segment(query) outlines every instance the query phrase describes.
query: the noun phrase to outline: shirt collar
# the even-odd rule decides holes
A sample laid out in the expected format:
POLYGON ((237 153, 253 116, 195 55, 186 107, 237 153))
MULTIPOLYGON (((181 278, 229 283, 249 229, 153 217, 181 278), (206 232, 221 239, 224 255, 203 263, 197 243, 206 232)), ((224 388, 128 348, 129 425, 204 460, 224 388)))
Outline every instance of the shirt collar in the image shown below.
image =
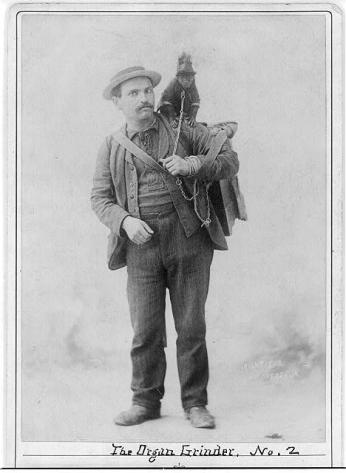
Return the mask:
POLYGON ((128 127, 128 125, 126 125, 126 133, 129 139, 132 140, 137 134, 146 132, 150 130, 154 130, 158 131, 159 127, 158 120, 156 116, 155 116, 153 121, 151 125, 150 126, 143 130, 138 131, 134 130, 130 130, 128 127))

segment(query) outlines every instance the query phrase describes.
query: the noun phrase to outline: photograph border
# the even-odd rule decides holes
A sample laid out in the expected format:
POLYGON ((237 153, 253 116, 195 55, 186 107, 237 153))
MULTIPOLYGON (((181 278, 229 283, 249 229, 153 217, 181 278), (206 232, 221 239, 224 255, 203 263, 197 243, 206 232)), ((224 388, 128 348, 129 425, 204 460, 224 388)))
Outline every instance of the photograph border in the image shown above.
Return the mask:
MULTIPOLYGON (((94 11, 91 3, 66 4, 62 3, 33 3, 15 4, 9 9, 8 24, 8 107, 7 111, 9 136, 8 147, 7 174, 8 204, 6 217, 8 229, 7 250, 8 248, 7 275, 8 294, 7 303, 7 322, 5 326, 6 351, 5 440, 5 463, 7 467, 24 467, 18 464, 18 426, 20 419, 18 412, 19 401, 18 384, 18 366, 20 355, 18 316, 20 277, 18 239, 20 235, 20 187, 18 180, 20 168, 18 142, 20 135, 20 125, 18 121, 18 90, 20 82, 18 67, 20 54, 19 45, 18 17, 23 13, 65 13, 69 14, 118 13, 134 13, 134 9, 140 7, 136 12, 165 14, 202 12, 209 13, 329 13, 331 21, 330 66, 330 107, 326 111, 330 116, 330 129, 327 128, 327 143, 330 136, 330 226, 327 218, 326 230, 330 240, 330 274, 326 273, 330 278, 330 314, 329 318, 330 338, 330 409, 330 428, 331 466, 341 466, 343 461, 342 440, 342 395, 341 384, 344 378, 342 358, 344 343, 343 328, 343 300, 344 296, 343 281, 343 243, 344 239, 343 222, 343 196, 344 188, 340 178, 344 174, 343 160, 343 95, 342 81, 343 59, 342 55, 343 47, 343 11, 336 4, 294 3, 287 4, 276 2, 255 4, 256 10, 235 9, 239 4, 230 2, 220 4, 224 8, 232 8, 228 10, 216 10, 219 4, 213 4, 211 10, 195 10, 211 4, 196 3, 191 11, 185 8, 190 4, 156 3, 157 7, 176 7, 172 10, 149 10, 145 7, 152 4, 98 4, 94 11), (297 10, 288 9, 300 5, 305 5, 307 9, 297 10), (262 10, 265 5, 273 6, 279 10, 262 10), (314 5, 327 9, 308 9, 314 5), (11 81, 15 67, 15 82, 11 81), (127 5, 132 5, 133 9, 125 10, 127 5), (13 49, 13 39, 16 45, 13 49), (16 104, 13 110, 13 100, 16 104), (84 9, 78 10, 83 5, 84 9)), ((212 466, 215 469, 225 469, 232 466, 212 466)), ((163 468, 159 467, 148 464, 148 468, 163 468)), ((102 466, 102 468, 117 468, 114 466, 102 466)), ((244 3, 242 7, 254 4, 244 3)), ((298 465, 304 469, 309 466, 298 465)), ((130 466, 135 469, 142 468, 130 466)))

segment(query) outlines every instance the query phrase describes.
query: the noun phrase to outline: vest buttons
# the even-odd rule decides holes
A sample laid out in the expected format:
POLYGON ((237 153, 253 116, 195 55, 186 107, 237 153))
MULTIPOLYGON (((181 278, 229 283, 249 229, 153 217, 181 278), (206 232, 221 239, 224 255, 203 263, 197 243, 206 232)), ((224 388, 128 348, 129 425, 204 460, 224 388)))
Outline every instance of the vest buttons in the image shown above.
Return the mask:
POLYGON ((130 197, 132 199, 134 199, 134 194, 131 194, 130 197))

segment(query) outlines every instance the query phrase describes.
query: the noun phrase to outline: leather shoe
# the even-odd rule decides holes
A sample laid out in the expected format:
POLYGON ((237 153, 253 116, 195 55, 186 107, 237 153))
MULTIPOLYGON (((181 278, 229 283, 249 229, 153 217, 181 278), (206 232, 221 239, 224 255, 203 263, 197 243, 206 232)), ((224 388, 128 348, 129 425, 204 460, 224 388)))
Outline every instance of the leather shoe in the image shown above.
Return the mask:
POLYGON ((213 416, 208 411, 205 406, 196 406, 190 408, 185 411, 186 418, 190 420, 192 426, 198 428, 208 428, 210 429, 215 428, 215 420, 213 416))
POLYGON ((124 426, 128 426, 140 424, 148 420, 160 418, 160 408, 155 409, 151 409, 146 407, 137 405, 133 405, 131 408, 126 411, 121 412, 114 420, 115 424, 124 426))

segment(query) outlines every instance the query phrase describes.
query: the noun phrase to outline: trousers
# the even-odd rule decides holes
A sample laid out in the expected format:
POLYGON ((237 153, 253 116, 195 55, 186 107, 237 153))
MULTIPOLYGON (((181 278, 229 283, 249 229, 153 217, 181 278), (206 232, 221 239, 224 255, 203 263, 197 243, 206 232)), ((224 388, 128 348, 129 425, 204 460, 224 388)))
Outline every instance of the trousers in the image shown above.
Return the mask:
POLYGON ((176 343, 178 372, 180 383, 182 405, 184 409, 207 404, 207 386, 209 374, 206 341, 205 305, 209 288, 210 268, 213 256, 212 242, 205 228, 201 228, 190 237, 186 237, 178 216, 172 204, 166 204, 157 210, 148 208, 140 216, 154 231, 152 238, 143 245, 137 245, 129 240, 127 250, 127 270, 128 274, 127 291, 132 326, 134 332, 131 351, 133 404, 155 409, 160 407, 164 391, 164 381, 166 372, 165 339, 166 334, 165 319, 166 288, 169 292, 175 328, 177 335, 176 343))

